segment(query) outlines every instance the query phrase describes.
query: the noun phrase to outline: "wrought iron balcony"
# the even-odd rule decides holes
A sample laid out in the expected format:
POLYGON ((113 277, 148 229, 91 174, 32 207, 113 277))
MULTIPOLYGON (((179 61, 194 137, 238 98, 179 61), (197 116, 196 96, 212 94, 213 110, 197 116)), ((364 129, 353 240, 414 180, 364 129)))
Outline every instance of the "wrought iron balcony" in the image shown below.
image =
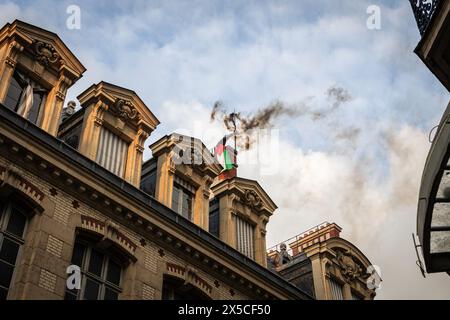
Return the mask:
POLYGON ((413 10, 418 27, 421 35, 423 35, 430 22, 438 4, 441 0, 410 0, 411 5, 413 10))

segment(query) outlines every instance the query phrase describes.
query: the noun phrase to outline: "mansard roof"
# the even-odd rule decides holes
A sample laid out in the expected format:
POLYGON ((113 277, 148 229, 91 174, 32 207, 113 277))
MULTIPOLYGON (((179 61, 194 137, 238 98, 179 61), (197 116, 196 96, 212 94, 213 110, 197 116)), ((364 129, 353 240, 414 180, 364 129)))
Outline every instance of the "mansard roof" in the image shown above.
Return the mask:
MULTIPOLYGON (((97 164, 63 142, 34 125, 30 124, 27 120, 0 104, 0 126, 2 130, 7 128, 15 133, 14 140, 27 139, 42 147, 34 151, 39 150, 58 158, 71 169, 67 171, 78 176, 78 169, 85 176, 95 180, 101 187, 96 192, 102 193, 106 190, 120 194, 125 199, 130 199, 140 208, 149 209, 154 213, 156 218, 151 217, 153 222, 161 218, 170 223, 171 227, 178 229, 212 250, 219 255, 225 257, 229 261, 261 278, 266 280, 275 289, 282 290, 294 298, 301 299, 313 299, 310 295, 282 278, 278 275, 245 256, 205 230, 186 219, 180 219, 179 215, 139 189, 97 164)), ((7 138, 2 131, 0 144, 5 142, 7 138)), ((36 155, 35 160, 44 161, 40 156, 36 155)), ((65 177, 60 175, 48 175, 48 177, 65 177)), ((148 219, 148 214, 147 216, 140 219, 148 219)), ((73 175, 69 177, 76 179, 73 175)), ((55 170, 59 172, 57 166, 55 170)), ((126 207, 125 203, 121 205, 126 207)))

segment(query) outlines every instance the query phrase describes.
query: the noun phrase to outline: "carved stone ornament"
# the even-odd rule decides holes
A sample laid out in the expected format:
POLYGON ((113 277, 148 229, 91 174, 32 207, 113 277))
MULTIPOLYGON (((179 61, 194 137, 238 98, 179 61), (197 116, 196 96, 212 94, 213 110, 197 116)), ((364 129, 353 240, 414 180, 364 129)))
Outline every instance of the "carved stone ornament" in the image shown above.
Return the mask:
POLYGON ((351 281, 361 276, 363 271, 359 264, 355 262, 351 254, 348 252, 337 251, 336 257, 341 270, 341 273, 343 276, 347 281, 351 281))
POLYGON ((133 105, 130 101, 126 101, 118 98, 112 106, 111 111, 121 119, 125 121, 130 120, 132 120, 136 118, 138 114, 137 110, 135 109, 133 105))
POLYGON ((35 44, 35 53, 37 61, 38 61, 43 65, 47 66, 50 64, 56 63, 60 57, 55 48, 50 44, 44 42, 38 41, 35 44))
POLYGON ((251 207, 256 209, 260 209, 262 206, 262 200, 254 190, 246 189, 248 190, 245 190, 244 200, 245 204, 249 205, 251 207))

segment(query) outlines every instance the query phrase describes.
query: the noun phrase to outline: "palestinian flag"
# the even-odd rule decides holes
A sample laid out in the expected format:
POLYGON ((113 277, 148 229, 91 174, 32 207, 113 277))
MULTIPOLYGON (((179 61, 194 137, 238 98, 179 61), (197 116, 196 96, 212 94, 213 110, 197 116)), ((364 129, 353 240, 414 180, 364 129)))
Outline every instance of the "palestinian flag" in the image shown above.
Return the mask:
POLYGON ((223 138, 216 146, 214 149, 214 153, 216 158, 219 162, 224 168, 223 172, 224 171, 230 170, 236 167, 237 167, 236 162, 236 151, 231 146, 227 145, 227 140, 228 142, 230 137, 234 136, 234 134, 230 134, 232 135, 224 136, 223 138))

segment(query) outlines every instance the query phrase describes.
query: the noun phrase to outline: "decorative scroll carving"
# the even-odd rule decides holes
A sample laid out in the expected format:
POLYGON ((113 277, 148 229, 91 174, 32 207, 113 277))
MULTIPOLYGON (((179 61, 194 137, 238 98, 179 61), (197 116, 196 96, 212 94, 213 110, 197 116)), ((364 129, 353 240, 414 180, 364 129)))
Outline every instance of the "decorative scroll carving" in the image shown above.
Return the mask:
POLYGON ((173 161, 173 156, 170 156, 168 159, 168 170, 170 174, 175 174, 176 170, 176 165, 174 159, 173 161))
POLYGON ((12 41, 9 45, 9 51, 7 56, 5 59, 5 63, 11 67, 13 68, 16 66, 17 58, 18 54, 22 51, 23 51, 24 47, 16 41, 12 41))
POLYGON ((103 118, 104 112, 108 109, 107 104, 106 104, 100 100, 96 104, 93 111, 93 115, 94 123, 99 126, 102 126, 103 122, 103 118))
POLYGON ((117 99, 111 108, 111 111, 121 119, 124 121, 131 120, 135 120, 138 115, 138 113, 136 109, 130 101, 126 101, 122 99, 117 99))
POLYGON ((149 136, 149 133, 141 128, 139 128, 135 140, 136 141, 135 144, 136 150, 141 153, 145 152, 144 151, 144 144, 146 140, 149 136))
POLYGON ((54 47, 50 44, 41 41, 37 41, 35 44, 35 52, 36 60, 40 62, 43 65, 47 66, 50 64, 56 63, 59 59, 59 55, 54 47))
POLYGON ((360 265, 356 262, 350 252, 336 251, 336 256, 337 260, 339 267, 340 265, 341 273, 343 276, 347 281, 351 281, 363 275, 363 270, 360 265))
POLYGON ((69 78, 63 75, 60 75, 58 82, 58 86, 56 94, 56 97, 62 100, 64 100, 68 88, 71 86, 72 82, 69 78))
POLYGON ((250 189, 246 189, 248 190, 245 190, 244 199, 245 204, 249 205, 252 208, 256 209, 260 209, 262 206, 262 201, 260 197, 258 195, 256 191, 250 189))

